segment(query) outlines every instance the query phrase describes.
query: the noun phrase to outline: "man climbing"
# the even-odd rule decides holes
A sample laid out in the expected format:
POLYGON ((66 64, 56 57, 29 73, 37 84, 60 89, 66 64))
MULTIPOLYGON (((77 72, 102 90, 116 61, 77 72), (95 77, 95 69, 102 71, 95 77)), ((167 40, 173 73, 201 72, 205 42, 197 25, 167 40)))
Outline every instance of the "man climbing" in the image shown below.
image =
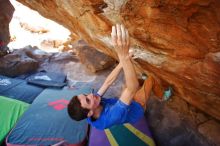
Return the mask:
POLYGON ((112 32, 111 34, 113 45, 117 54, 119 59, 119 63, 113 71, 109 75, 97 93, 91 93, 87 95, 83 94, 73 97, 68 105, 68 113, 71 118, 78 121, 87 118, 87 122, 98 129, 103 129, 111 127, 111 126, 126 123, 133 123, 139 120, 144 114, 146 107, 147 102, 149 98, 152 89, 157 97, 162 100, 165 98, 170 96, 163 90, 158 82, 151 76, 147 77, 142 87, 139 90, 139 85, 137 77, 134 68, 133 64, 129 55, 129 35, 127 29, 122 25, 117 24, 117 25, 112 27, 112 32), (119 74, 122 68, 125 76, 126 86, 124 90, 123 90, 119 99, 115 98, 106 99, 101 97, 116 79, 119 74))

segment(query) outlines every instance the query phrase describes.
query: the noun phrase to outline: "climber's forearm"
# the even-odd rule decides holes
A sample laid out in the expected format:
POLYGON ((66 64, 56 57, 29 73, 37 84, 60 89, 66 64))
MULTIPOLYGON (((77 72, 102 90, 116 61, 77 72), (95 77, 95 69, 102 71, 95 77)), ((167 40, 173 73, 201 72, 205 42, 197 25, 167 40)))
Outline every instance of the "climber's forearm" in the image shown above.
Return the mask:
POLYGON ((122 67, 121 63, 119 63, 108 76, 101 87, 98 91, 97 93, 101 96, 106 92, 106 91, 112 84, 117 78, 122 68, 122 67))

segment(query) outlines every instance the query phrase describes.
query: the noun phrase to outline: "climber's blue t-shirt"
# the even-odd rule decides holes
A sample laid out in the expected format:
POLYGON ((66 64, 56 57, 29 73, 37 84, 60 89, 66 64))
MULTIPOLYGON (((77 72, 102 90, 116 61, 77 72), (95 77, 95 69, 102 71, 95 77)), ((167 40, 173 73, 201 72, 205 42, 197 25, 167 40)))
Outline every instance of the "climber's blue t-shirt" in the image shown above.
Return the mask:
POLYGON ((101 103, 103 107, 103 109, 101 113, 99 118, 94 121, 93 122, 92 118, 87 118, 88 123, 95 127, 96 128, 102 130, 110 127, 114 125, 122 124, 127 123, 134 123, 140 119, 144 114, 144 110, 138 102, 132 101, 130 105, 127 105, 120 100, 119 100, 116 98, 112 98, 108 99, 102 98, 101 103))

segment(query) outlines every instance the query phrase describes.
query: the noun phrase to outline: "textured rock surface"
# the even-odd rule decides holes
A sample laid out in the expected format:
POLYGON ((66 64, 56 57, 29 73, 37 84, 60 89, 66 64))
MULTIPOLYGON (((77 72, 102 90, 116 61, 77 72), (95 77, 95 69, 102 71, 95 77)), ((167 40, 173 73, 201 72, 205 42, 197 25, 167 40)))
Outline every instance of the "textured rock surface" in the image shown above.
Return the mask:
POLYGON ((54 20, 68 28, 75 35, 83 39, 103 52, 117 59, 115 52, 112 48, 109 35, 111 31, 112 24, 119 23, 124 23, 129 30, 132 40, 132 48, 137 58, 136 62, 147 72, 153 73, 164 81, 172 84, 177 94, 179 95, 189 103, 218 119, 220 119, 220 67, 220 0, 187 0, 183 1, 159 0, 122 0, 118 1, 112 0, 80 0, 76 1, 64 0, 39 1, 19 0, 18 1, 37 11, 47 18, 54 20))
POLYGON ((219 133, 220 129, 220 125, 215 121, 211 120, 203 124, 201 124, 198 128, 199 132, 205 135, 206 133, 210 133, 209 134, 207 138, 211 141, 215 141, 217 146, 217 143, 219 146, 220 142, 219 135, 220 131, 219 133))
POLYGON ((92 47, 87 44, 82 40, 81 40, 74 44, 73 45, 73 49, 75 49, 77 54, 77 56, 79 56, 80 61, 85 65, 87 69, 94 73, 100 71, 104 69, 108 69, 109 68, 115 64, 115 60, 107 55, 104 54, 92 47))
POLYGON ((11 3, 7 0, 0 0, 1 5, 0 6, 0 30, 1 28, 0 34, 0 38, 1 44, 7 45, 10 40, 9 27, 9 22, 10 22, 13 15, 14 9, 14 8, 11 3))
POLYGON ((39 62, 36 60, 32 58, 28 57, 25 51, 15 51, 11 54, 8 54, 0 58, 0 74, 8 76, 13 77, 24 74, 33 72, 37 70, 39 66, 39 62))
POLYGON ((8 51, 7 47, 6 47, 10 40, 9 27, 9 22, 10 22, 14 11, 14 7, 12 5, 9 1, 10 0, 0 0, 0 31, 1 29, 0 34, 0 57, 6 55, 7 53, 7 49, 8 51))
MULTIPOLYGON (((149 109, 146 114, 149 122, 150 127, 153 133, 154 138, 158 146, 208 146, 215 145, 212 143, 214 143, 218 144, 216 140, 213 140, 210 142, 203 137, 203 136, 207 135, 207 133, 203 133, 204 135, 199 134, 199 133, 196 129, 196 128, 188 117, 184 117, 178 113, 174 110, 169 108, 163 103, 161 103, 155 100, 157 98, 151 98, 149 103, 148 105, 148 109, 149 109)), ((219 136, 214 135, 214 138, 217 138, 219 136)))

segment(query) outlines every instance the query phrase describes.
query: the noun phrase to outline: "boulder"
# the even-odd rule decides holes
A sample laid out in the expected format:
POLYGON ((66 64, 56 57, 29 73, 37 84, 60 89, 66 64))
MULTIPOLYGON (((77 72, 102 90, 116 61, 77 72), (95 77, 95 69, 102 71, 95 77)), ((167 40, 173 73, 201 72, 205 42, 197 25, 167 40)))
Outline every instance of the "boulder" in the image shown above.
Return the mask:
POLYGON ((7 44, 8 44, 10 40, 9 25, 10 22, 13 15, 14 9, 14 8, 10 2, 11 1, 5 0, 0 0, 1 5, 0 6, 0 31, 1 29, 0 34, 0 57, 1 57, 9 53, 9 49, 7 48, 7 44))
POLYGON ((46 52, 38 48, 39 47, 29 45, 29 46, 24 47, 16 50, 15 52, 18 54, 22 54, 27 56, 39 62, 40 63, 42 63, 48 60, 48 59, 54 54, 46 52))
MULTIPOLYGON (((181 102, 180 101, 172 103, 168 103, 171 104, 176 104, 175 106, 178 110, 174 110, 165 105, 165 103, 157 101, 155 96, 151 96, 155 98, 150 98, 150 102, 149 102, 147 107, 148 107, 146 115, 147 116, 150 128, 152 130, 153 136, 156 142, 156 145, 161 146, 206 146, 218 144, 218 141, 210 141, 203 137, 212 136, 207 133, 202 134, 198 131, 196 126, 193 124, 192 119, 189 115, 189 112, 191 112, 189 108, 183 106, 184 104, 180 105, 176 105, 181 102), (177 111, 181 109, 182 108, 187 108, 187 116, 182 113, 178 112, 177 111)), ((209 127, 205 126, 203 126, 207 128, 209 127)))
POLYGON ((36 25, 31 26, 29 21, 29 23, 24 22, 20 22, 20 26, 24 29, 31 32, 32 33, 39 33, 40 34, 49 32, 49 30, 43 27, 39 26, 34 26, 36 25))
POLYGON ((24 74, 36 71, 38 69, 39 65, 38 61, 35 60, 29 57, 24 54, 14 53, 3 56, 3 57, 0 58, 0 73, 1 75, 5 75, 11 77, 13 77, 24 74))
POLYGON ((75 44, 72 46, 78 46, 74 48, 76 51, 79 58, 83 65, 84 64, 88 70, 94 73, 104 69, 109 68, 113 65, 115 64, 115 60, 107 55, 88 45, 84 41, 80 40, 81 41, 78 41, 77 45, 75 44))

